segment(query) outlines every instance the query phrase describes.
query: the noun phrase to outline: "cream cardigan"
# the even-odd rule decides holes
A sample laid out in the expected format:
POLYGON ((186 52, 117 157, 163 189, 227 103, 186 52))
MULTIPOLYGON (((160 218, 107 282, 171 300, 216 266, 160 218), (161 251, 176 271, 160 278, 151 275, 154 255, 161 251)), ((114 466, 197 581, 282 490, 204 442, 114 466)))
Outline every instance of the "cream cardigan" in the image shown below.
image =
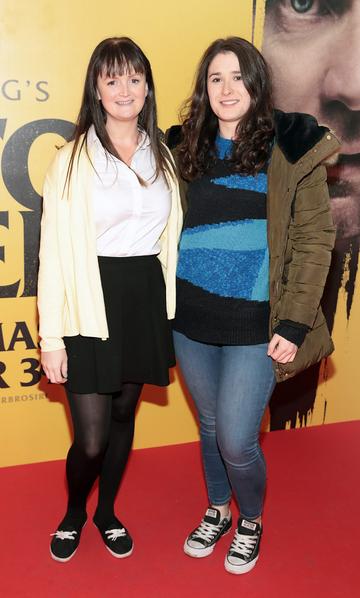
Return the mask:
MULTIPOLYGON (((44 186, 44 198, 41 225, 40 262, 38 284, 38 298, 40 346, 42 351, 51 351, 64 348, 63 336, 81 335, 100 338, 104 340, 109 336, 96 250, 96 235, 91 194, 91 181, 95 174, 84 147, 79 156, 75 156, 73 171, 68 191, 64 191, 65 179, 73 144, 71 141, 59 150, 46 175, 44 186)), ((167 314, 169 319, 175 318, 175 288, 178 241, 182 225, 182 215, 178 183, 173 179, 170 184, 172 196, 171 210, 166 227, 161 236, 161 250, 158 257, 162 266, 166 287, 167 314)))

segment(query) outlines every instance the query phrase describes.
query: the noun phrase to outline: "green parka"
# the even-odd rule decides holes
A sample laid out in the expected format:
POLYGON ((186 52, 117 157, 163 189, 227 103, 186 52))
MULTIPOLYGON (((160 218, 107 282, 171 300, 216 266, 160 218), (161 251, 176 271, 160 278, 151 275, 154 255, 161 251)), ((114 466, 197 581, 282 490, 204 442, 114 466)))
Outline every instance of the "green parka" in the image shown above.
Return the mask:
POLYGON ((330 207, 325 163, 339 151, 340 143, 329 129, 318 125, 312 116, 297 113, 291 114, 275 111, 275 122, 276 141, 268 170, 268 192, 267 201, 268 239, 270 259, 270 297, 271 313, 269 327, 270 338, 279 321, 287 320, 307 325, 309 330, 293 362, 285 364, 274 363, 277 381, 285 380, 330 354, 334 349, 320 304, 331 260, 331 254, 335 240, 335 232, 330 207))
MULTIPOLYGON (((331 260, 331 254, 335 239, 335 232, 330 207, 325 163, 339 151, 340 143, 327 127, 319 126, 313 116, 296 113, 286 113, 276 110, 274 114, 275 140, 268 170, 267 214, 270 263, 270 304, 269 339, 280 322, 293 322, 304 325, 308 330, 304 341, 300 347, 293 362, 285 364, 273 362, 277 381, 286 380, 330 354, 334 349, 320 304, 331 260)), ((176 150, 181 137, 180 127, 172 127, 167 134, 169 146, 176 150)), ((182 192, 186 195, 186 183, 182 182, 182 192)))

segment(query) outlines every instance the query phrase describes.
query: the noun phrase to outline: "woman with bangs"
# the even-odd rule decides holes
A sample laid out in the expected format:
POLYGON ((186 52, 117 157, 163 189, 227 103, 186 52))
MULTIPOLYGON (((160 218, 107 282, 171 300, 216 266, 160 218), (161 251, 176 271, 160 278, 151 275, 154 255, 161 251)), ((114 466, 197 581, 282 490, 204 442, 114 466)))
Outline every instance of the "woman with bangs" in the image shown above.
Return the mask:
POLYGON ((114 513, 114 501, 127 462, 133 439, 135 412, 144 383, 165 386, 169 384, 169 370, 175 363, 169 319, 175 314, 175 274, 178 238, 182 223, 179 193, 171 155, 159 137, 154 86, 150 63, 142 51, 130 38, 105 39, 94 49, 87 71, 82 102, 72 141, 58 151, 45 179, 38 291, 39 325, 42 367, 50 382, 65 385, 73 423, 74 439, 67 456, 66 468, 68 499, 66 512, 51 540, 50 552, 55 561, 66 562, 73 556, 79 544, 81 532, 87 518, 86 501, 95 480, 99 478, 98 504, 93 519, 108 550, 117 558, 127 557, 133 552, 133 539, 114 513))
POLYGON ((330 211, 324 161, 338 150, 339 143, 327 127, 319 126, 312 116, 299 113, 287 114, 273 109, 270 73, 262 56, 254 46, 243 38, 218 39, 205 51, 197 72, 193 94, 185 106, 183 125, 170 128, 167 138, 176 158, 186 191, 187 209, 180 245, 177 275, 177 304, 174 335, 176 355, 198 412, 203 463, 208 492, 209 506, 199 524, 186 538, 183 549, 188 556, 199 558, 210 556, 218 542, 232 527, 230 503, 233 494, 241 513, 223 563, 230 574, 242 574, 251 570, 258 560, 262 530, 262 515, 266 481, 266 465, 259 441, 261 421, 275 384, 287 379, 332 352, 333 346, 319 305, 328 271, 335 234, 330 211))

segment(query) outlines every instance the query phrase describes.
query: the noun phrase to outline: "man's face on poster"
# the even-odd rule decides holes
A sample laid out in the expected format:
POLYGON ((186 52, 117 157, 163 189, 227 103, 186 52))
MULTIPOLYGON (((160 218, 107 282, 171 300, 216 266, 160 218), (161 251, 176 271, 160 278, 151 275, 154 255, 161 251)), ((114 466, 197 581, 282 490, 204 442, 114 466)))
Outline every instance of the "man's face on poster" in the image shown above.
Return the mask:
POLYGON ((360 0, 267 0, 263 52, 272 69, 274 78, 275 105, 282 110, 304 112, 314 115, 320 123, 330 127, 342 142, 341 154, 337 165, 328 169, 328 180, 334 218, 337 225, 339 238, 360 236, 360 0))

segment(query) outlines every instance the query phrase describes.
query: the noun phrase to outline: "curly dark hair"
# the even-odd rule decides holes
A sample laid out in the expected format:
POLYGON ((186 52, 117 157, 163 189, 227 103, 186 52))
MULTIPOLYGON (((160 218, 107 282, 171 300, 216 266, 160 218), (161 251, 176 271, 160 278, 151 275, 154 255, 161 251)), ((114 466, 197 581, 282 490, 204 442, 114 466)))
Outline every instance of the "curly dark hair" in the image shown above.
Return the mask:
POLYGON ((260 52, 247 40, 237 37, 215 40, 205 52, 200 62, 195 79, 194 91, 189 99, 185 102, 181 111, 182 129, 182 140, 178 149, 179 167, 182 177, 187 180, 192 180, 204 174, 215 163, 215 142, 218 129, 218 119, 211 109, 207 89, 208 68, 214 57, 221 53, 233 52, 237 56, 244 85, 250 96, 250 108, 237 125, 232 154, 230 160, 236 172, 252 175, 258 173, 266 163, 274 136, 272 91, 270 70, 260 52))

